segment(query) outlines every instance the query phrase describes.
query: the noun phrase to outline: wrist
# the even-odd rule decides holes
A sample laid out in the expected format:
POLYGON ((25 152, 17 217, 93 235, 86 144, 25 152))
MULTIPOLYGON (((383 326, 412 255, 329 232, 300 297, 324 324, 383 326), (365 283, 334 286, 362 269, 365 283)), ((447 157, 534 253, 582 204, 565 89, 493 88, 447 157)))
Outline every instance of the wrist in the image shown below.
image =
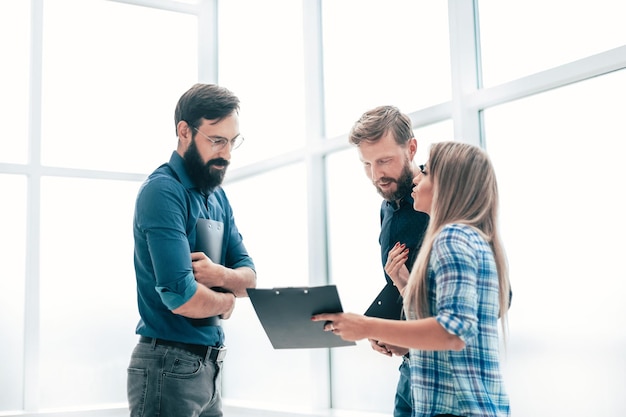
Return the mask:
POLYGON ((401 286, 403 287, 397 287, 401 297, 404 298, 405 294, 405 292, 406 286, 401 286))
POLYGON ((222 277, 222 286, 223 288, 227 288, 228 287, 227 283, 230 281, 229 276, 231 272, 232 271, 228 268, 224 266, 222 266, 223 270, 222 277))

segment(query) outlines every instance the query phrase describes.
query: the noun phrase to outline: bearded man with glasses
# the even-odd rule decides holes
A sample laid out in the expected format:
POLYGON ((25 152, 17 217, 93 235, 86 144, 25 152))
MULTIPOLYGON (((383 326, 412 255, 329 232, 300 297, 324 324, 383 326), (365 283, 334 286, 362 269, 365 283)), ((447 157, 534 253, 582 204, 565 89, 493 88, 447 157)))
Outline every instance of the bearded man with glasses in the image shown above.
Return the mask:
POLYGON ((128 369, 127 392, 131 417, 184 416, 219 417, 223 415, 220 390, 221 372, 226 351, 221 320, 230 318, 235 306, 235 298, 248 296, 246 289, 256 287, 255 266, 243 243, 242 237, 235 223, 231 206, 221 185, 231 158, 231 152, 244 142, 239 130, 239 99, 227 89, 213 84, 196 84, 181 96, 175 110, 175 122, 178 144, 169 161, 158 168, 148 177, 138 192, 133 222, 134 256, 138 306, 140 318, 135 331, 140 337, 132 354, 128 369))

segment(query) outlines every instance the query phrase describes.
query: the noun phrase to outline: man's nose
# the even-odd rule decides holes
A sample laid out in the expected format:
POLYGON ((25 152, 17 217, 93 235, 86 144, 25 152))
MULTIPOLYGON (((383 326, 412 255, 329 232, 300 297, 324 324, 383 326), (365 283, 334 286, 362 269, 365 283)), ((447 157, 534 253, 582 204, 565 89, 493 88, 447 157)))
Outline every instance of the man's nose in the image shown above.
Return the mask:
POLYGON ((371 166, 370 171, 370 176, 372 180, 372 181, 376 182, 377 181, 381 178, 384 177, 384 173, 383 170, 374 166, 371 166))
POLYGON ((230 161, 232 148, 231 144, 229 143, 221 149, 220 150, 217 154, 217 156, 222 158, 228 161, 230 161))

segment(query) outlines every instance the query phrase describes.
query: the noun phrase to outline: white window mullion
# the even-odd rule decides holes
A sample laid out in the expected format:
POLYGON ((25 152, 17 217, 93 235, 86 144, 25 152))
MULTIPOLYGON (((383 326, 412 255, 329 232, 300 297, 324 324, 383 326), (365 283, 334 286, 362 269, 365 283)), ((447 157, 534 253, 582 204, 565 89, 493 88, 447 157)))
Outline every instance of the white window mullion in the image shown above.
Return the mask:
POLYGON ((40 224, 41 201, 40 197, 41 169, 41 120, 42 98, 42 66, 43 44, 43 0, 31 0, 31 40, 29 94, 29 142, 27 167, 28 175, 27 187, 26 250, 25 280, 24 337, 24 401, 23 406, 25 411, 34 411, 38 409, 39 403, 40 313, 40 224))
POLYGON ((480 83, 479 37, 477 19, 477 0, 448 0, 449 15, 452 95, 452 111, 455 139, 477 145, 484 145, 481 133, 480 114, 478 110, 470 108, 467 104, 468 96, 478 90, 480 83))

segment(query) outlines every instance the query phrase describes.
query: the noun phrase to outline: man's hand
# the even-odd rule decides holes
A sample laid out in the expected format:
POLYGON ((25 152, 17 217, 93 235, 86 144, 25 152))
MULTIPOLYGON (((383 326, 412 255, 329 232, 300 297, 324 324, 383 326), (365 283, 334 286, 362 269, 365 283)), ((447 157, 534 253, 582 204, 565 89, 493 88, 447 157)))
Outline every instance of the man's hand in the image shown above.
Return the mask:
POLYGON ((202 252, 191 252, 192 267, 195 280, 209 288, 218 287, 223 287, 225 282, 225 276, 226 274, 225 267, 219 264, 214 263, 210 258, 202 252))
POLYGON ((391 356, 394 355, 399 356, 403 356, 410 351, 409 349, 404 347, 400 347, 383 343, 379 341, 373 339, 369 339, 372 349, 387 356, 391 356))
POLYGON ((217 291, 225 291, 233 293, 237 297, 248 297, 247 288, 256 288, 256 273, 252 268, 245 266, 235 268, 231 268, 215 263, 202 252, 195 252, 191 254, 193 274, 196 281, 201 284, 217 291))
POLYGON ((384 344, 380 344, 379 341, 372 339, 368 339, 373 350, 374 350, 387 356, 392 356, 392 353, 388 350, 384 344))
POLYGON ((221 314, 220 317, 222 319, 226 320, 230 318, 234 310, 236 302, 235 298, 236 298, 234 294, 232 293, 226 293, 232 295, 233 299, 234 298, 231 308, 227 311, 221 314))

